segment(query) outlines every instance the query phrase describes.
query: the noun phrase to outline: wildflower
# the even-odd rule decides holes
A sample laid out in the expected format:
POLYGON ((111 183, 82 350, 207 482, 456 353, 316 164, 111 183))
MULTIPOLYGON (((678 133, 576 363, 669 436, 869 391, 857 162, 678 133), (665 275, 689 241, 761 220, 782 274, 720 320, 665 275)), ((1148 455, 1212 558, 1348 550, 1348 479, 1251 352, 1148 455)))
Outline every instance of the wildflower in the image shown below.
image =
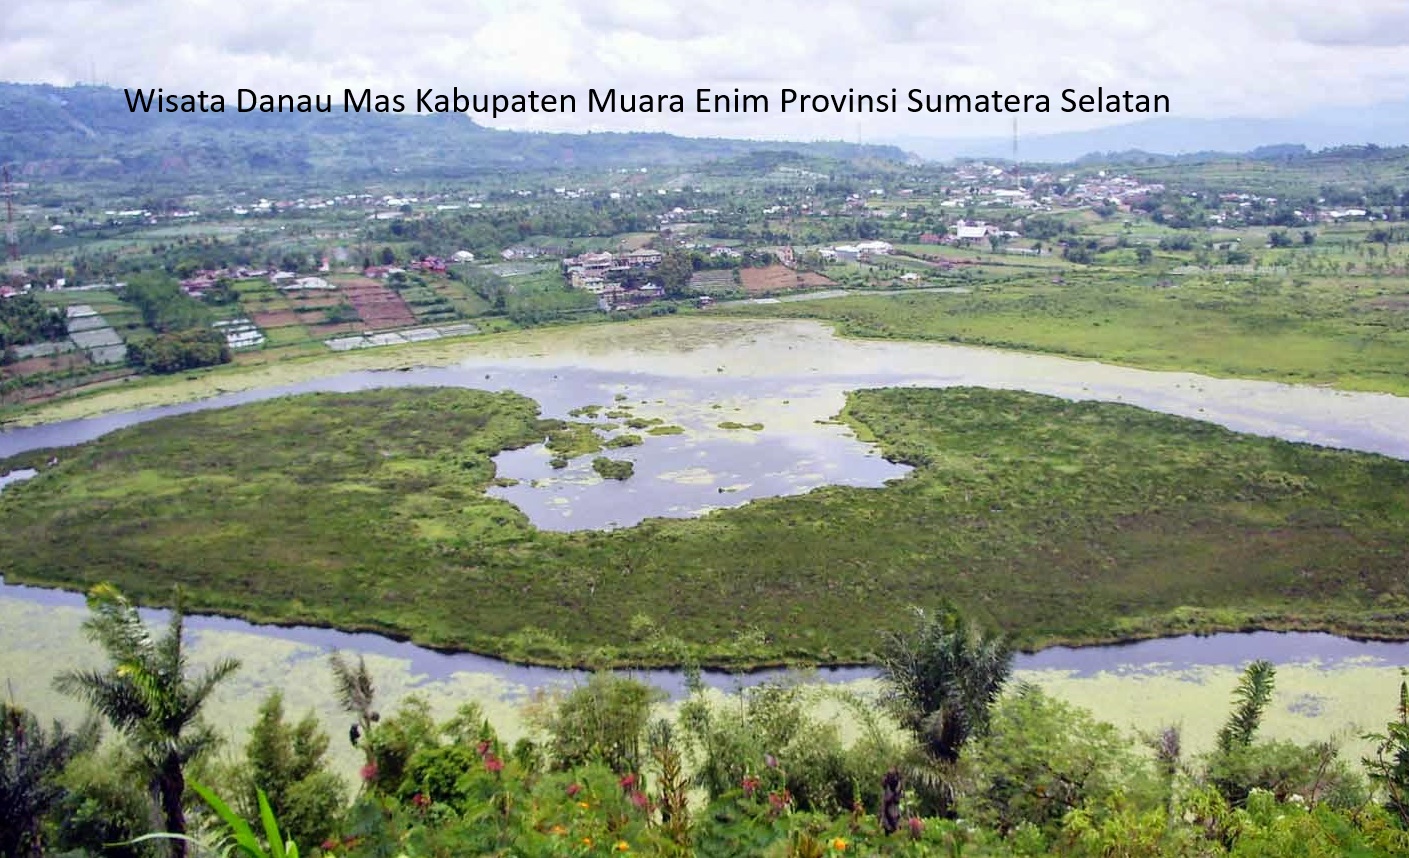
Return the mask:
POLYGON ((922 838, 924 830, 924 821, 918 817, 910 817, 908 821, 909 830, 912 838, 918 840, 922 838))
POLYGON ((581 841, 582 845, 586 847, 590 847, 593 845, 593 841, 591 837, 583 837, 581 841))
POLYGON ((629 797, 633 805, 639 809, 646 810, 649 806, 649 799, 645 794, 639 791, 632 791, 629 797))
POLYGON ((498 773, 504 768, 504 764, 502 760, 491 754, 484 757, 484 764, 487 770, 493 773, 498 773))
POLYGON ((423 793, 417 792, 412 798, 412 803, 419 809, 423 810, 429 807, 431 803, 430 798, 423 793))
POLYGON ((375 779, 378 773, 378 768, 375 762, 369 762, 360 768, 360 775, 362 780, 369 783, 375 779))
POLYGON ((550 828, 549 833, 555 836, 561 836, 566 834, 566 828, 560 824, 555 824, 550 828))
POLYGON ((746 796, 751 797, 761 783, 760 779, 752 775, 744 776, 741 784, 746 796))
POLYGON ((490 743, 486 740, 481 740, 477 746, 477 751, 482 757, 489 753, 490 747, 490 743))
POLYGON ((622 840, 616 843, 614 847, 614 851, 621 852, 626 852, 630 850, 629 842, 622 840))
POLYGON ((765 756, 765 765, 769 768, 774 769, 778 767, 778 761, 776 757, 770 753, 765 756))
POLYGON ((325 853, 329 853, 340 845, 339 841, 329 838, 322 843, 321 848, 325 853))
POLYGON ((571 783, 566 790, 567 794, 570 798, 576 796, 581 791, 582 787, 576 783, 571 783))
POLYGON ((627 774, 620 779, 619 784, 623 789, 629 791, 634 787, 636 780, 636 776, 633 774, 627 774))
POLYGON ((848 843, 844 838, 836 837, 831 842, 832 848, 838 851, 844 851, 847 849, 848 843))
POLYGON ((581 809, 585 810, 590 808, 590 803, 583 801, 582 802, 578 802, 577 806, 581 809))

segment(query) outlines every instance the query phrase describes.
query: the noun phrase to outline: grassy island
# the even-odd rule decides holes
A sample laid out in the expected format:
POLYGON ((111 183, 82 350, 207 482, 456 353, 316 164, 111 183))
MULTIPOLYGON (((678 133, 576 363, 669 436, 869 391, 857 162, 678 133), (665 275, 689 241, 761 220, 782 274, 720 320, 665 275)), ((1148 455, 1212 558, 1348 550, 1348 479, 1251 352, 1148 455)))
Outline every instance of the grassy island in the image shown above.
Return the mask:
POLYGON ((191 608, 267 621, 378 631, 432 645, 547 663, 675 663, 688 653, 708 664, 748 666, 796 661, 865 662, 900 606, 952 599, 1035 645, 1131 639, 1171 633, 1255 628, 1320 629, 1366 636, 1409 637, 1409 462, 1248 436, 1123 405, 1075 402, 1026 393, 954 388, 865 390, 851 394, 841 419, 915 471, 883 488, 826 487, 798 496, 762 500, 692 520, 657 519, 610 532, 539 531, 510 503, 484 494, 495 478, 492 457, 503 450, 574 435, 520 395, 452 389, 402 389, 300 396, 164 418, 63 451, 52 468, 46 450, 0 462, 0 472, 35 463, 41 475, 0 493, 0 550, 6 580, 79 589, 107 579, 149 604, 166 603, 176 582, 185 586, 191 608))

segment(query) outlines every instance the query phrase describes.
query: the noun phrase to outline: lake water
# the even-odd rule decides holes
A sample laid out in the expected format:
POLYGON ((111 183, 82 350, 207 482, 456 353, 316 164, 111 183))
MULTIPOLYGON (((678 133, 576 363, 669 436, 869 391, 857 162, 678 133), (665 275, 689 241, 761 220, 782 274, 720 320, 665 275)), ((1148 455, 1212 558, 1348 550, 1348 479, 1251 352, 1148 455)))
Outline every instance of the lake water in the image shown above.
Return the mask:
MULTIPOLYGON (((637 474, 625 482, 599 481, 585 458, 562 472, 549 468, 547 452, 537 446, 499 456, 499 474, 522 482, 492 492, 520 506, 540 528, 622 527, 648 516, 685 516, 766 496, 799 492, 825 484, 876 486, 906 473, 832 422, 847 391, 867 387, 976 385, 1130 404, 1262 435, 1409 458, 1409 398, 1117 368, 1086 361, 935 344, 841 340, 810 322, 721 322, 695 319, 534 333, 510 342, 466 341, 360 353, 322 362, 252 369, 241 374, 74 400, 59 409, 96 410, 169 396, 201 398, 0 432, 0 458, 33 449, 68 446, 158 417, 312 391, 348 391, 397 385, 444 385, 519 392, 538 400, 547 416, 567 418, 569 409, 595 404, 684 427, 682 435, 648 436, 641 446, 606 452, 635 462, 637 474), (718 428, 724 421, 764 424, 759 430, 718 428), (210 396, 214 383, 238 389, 210 396)), ((1278 665, 1279 704, 1269 711, 1268 735, 1305 739, 1377 729, 1392 715, 1400 665, 1409 665, 1409 643, 1358 642, 1325 634, 1257 633, 1170 638, 1115 646, 1050 649, 1018 657, 1019 675, 1122 726, 1149 730, 1174 721, 1185 723, 1191 747, 1215 733, 1238 670, 1249 661, 1265 657, 1278 665)), ((291 708, 314 707, 327 725, 340 722, 323 656, 333 648, 368 656, 385 702, 413 692, 430 695, 442 716, 466 699, 478 699, 510 737, 524 728, 518 706, 536 691, 579 680, 578 672, 514 665, 472 654, 446 654, 373 635, 312 628, 258 626, 229 618, 193 617, 188 621, 196 662, 227 655, 242 657, 246 666, 214 700, 226 734, 237 739, 253 720, 258 699, 274 686, 285 690, 291 708)), ((81 594, 0 583, 0 673, 18 699, 45 717, 81 718, 81 708, 51 691, 56 669, 95 663, 96 653, 78 631, 84 612, 81 594)), ((873 669, 845 668, 808 674, 828 687, 874 689, 873 669)), ((706 683, 724 691, 782 676, 777 671, 745 676, 707 672, 706 683)), ((677 671, 647 671, 640 676, 679 697, 684 679, 677 671)), ((356 756, 336 742, 334 752, 347 772, 355 772, 356 756)), ((31 470, 0 475, 0 487, 34 476, 31 470)))
MULTIPOLYGON (((517 486, 490 490, 522 508, 537 526, 561 530, 627 526, 651 516, 687 516, 761 497, 802 492, 828 483, 878 487, 908 470, 887 461, 832 420, 849 390, 869 387, 974 385, 1125 403, 1264 435, 1409 458, 1409 398, 1113 367, 1093 362, 938 344, 840 339, 810 322, 713 323, 696 319, 641 326, 606 326, 563 335, 553 351, 544 351, 544 339, 529 339, 512 349, 486 353, 478 343, 432 353, 450 365, 344 372, 190 401, 0 432, 0 457, 91 440, 116 429, 171 415, 313 391, 349 391, 388 386, 427 385, 515 391, 536 399, 547 416, 568 418, 568 410, 587 405, 630 409, 632 416, 659 419, 687 430, 681 435, 648 436, 641 446, 607 451, 607 456, 633 460, 637 474, 624 482, 598 479, 590 470, 590 456, 556 472, 540 445, 499 456, 499 476, 520 480, 517 486), (725 422, 763 425, 760 430, 719 428, 725 422)), ((1369 656, 1409 664, 1406 645, 1353 643, 1330 635, 1271 635, 1180 638, 1116 647, 1048 651, 1031 657, 1035 665, 1076 670, 1110 670, 1123 663, 1236 664, 1258 657, 1331 660, 1369 656)), ((397 651, 434 673, 474 662, 411 648, 397 651)), ((309 629, 268 632, 314 643, 340 633, 309 629)), ((356 636, 362 646, 410 647, 371 636, 356 636)), ((496 672, 533 670, 488 662, 496 672)))

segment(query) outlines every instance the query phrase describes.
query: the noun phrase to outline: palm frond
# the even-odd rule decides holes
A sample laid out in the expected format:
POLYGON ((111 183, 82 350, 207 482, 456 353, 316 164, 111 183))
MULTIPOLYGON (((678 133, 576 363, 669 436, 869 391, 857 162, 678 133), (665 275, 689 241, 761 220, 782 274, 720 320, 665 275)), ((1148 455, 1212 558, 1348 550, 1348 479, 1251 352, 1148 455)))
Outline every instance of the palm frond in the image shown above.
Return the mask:
POLYGON ((359 655, 356 667, 349 664, 340 651, 335 650, 329 655, 330 663, 334 676, 335 688, 339 701, 345 710, 350 713, 365 716, 370 712, 374 704, 375 694, 375 687, 363 656, 359 655))
POLYGON ((241 662, 235 658, 225 658, 210 666, 198 677, 188 682, 184 687, 181 694, 181 708, 177 714, 183 722, 193 720, 210 695, 221 682, 241 668, 241 662))
POLYGON ((91 616, 83 623, 84 633, 101 646, 119 664, 143 660, 152 651, 152 639, 150 631, 142 620, 135 606, 111 584, 99 584, 90 590, 87 601, 91 616))
POLYGON ((76 670, 63 673, 55 678, 53 687, 60 692, 84 700, 118 730, 127 731, 151 714, 148 704, 148 700, 128 678, 94 670, 76 670))

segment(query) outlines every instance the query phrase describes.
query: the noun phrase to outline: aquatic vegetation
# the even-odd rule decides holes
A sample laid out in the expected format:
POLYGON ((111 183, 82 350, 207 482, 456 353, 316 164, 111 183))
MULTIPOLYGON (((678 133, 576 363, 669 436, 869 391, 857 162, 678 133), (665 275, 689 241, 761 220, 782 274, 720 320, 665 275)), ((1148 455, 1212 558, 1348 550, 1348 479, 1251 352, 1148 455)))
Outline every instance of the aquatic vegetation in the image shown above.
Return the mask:
POLYGON ((826 487, 801 495, 760 500, 695 519, 655 520, 612 531, 540 532, 509 502, 487 496, 496 453, 553 437, 572 447, 596 434, 540 418, 534 402, 514 394, 412 389, 300 396, 158 420, 72 449, 54 466, 0 494, 6 578, 79 588, 110 578, 146 602, 162 603, 172 582, 185 584, 193 607, 252 618, 385 631, 435 645, 572 664, 601 651, 617 662, 661 663, 677 658, 632 639, 620 616, 671 616, 672 632, 706 663, 865 662, 873 660, 877 632, 895 625, 893 594, 930 607, 947 598, 983 614, 1026 646, 1126 639, 1222 629, 1326 629, 1368 635, 1406 635, 1401 573, 1409 540, 1409 463, 1265 439, 1126 406, 968 388, 857 391, 849 396, 842 420, 914 472, 881 488, 826 487))
POLYGON ((616 460, 605 457, 596 457, 592 463, 593 470, 604 479, 623 481, 629 479, 634 473, 634 464, 627 460, 616 460))

